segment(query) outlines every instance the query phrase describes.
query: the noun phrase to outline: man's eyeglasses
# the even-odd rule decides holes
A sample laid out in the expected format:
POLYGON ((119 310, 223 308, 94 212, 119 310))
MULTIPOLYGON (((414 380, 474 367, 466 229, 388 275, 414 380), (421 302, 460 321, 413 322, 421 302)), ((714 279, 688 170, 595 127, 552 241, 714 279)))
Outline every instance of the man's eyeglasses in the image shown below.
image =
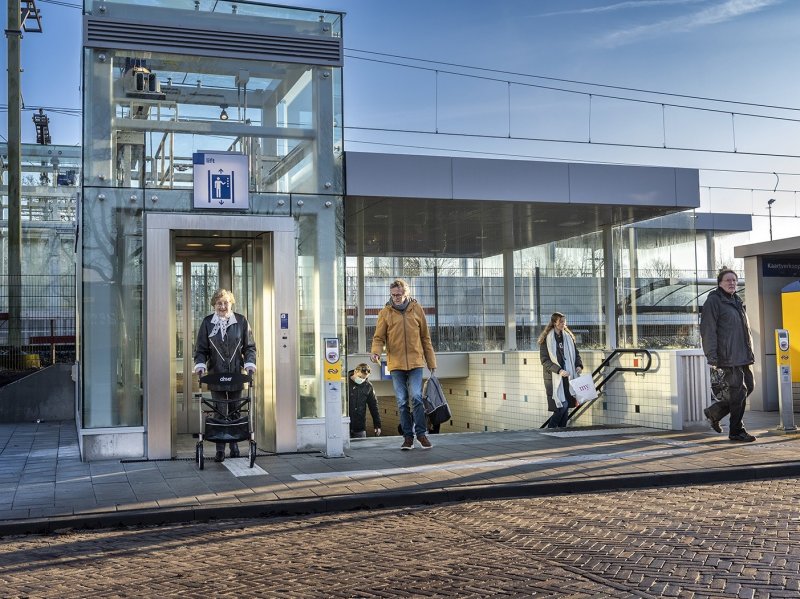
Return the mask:
POLYGON ((402 293, 390 293, 391 297, 396 298, 401 298, 406 294, 402 293))
POLYGON ((371 370, 368 368, 362 368, 357 371, 360 372, 364 374, 370 374, 371 370))

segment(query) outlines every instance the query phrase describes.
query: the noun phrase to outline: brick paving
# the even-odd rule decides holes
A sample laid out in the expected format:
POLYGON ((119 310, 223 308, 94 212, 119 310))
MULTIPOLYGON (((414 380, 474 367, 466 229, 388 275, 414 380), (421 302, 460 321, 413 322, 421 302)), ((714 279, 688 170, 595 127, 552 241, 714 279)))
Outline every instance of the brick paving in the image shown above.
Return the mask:
MULTIPOLYGON (((316 453, 258 456, 255 476, 236 476, 250 469, 228 470, 231 460, 222 465, 209 461, 201 472, 191 457, 169 461, 102 461, 89 464, 80 462, 74 421, 0 425, 0 535, 73 528, 201 521, 211 518, 251 517, 332 512, 351 509, 412 506, 479 499, 500 499, 605 490, 753 480, 800 475, 800 435, 777 433, 778 413, 748 412, 745 419, 749 430, 759 437, 755 444, 735 444, 703 427, 676 433, 642 429, 582 430, 572 429, 554 435, 542 430, 513 432, 445 434, 432 437, 435 446, 431 451, 399 451, 400 437, 372 438, 353 442, 345 458, 327 459, 316 453)), ((180 456, 193 456, 193 441, 190 437, 180 456)))
POLYGON ((800 478, 498 500, 472 501, 428 506, 346 512, 295 517, 232 520, 86 531, 66 529, 46 536, 13 536, 0 539, 0 594, 4 597, 273 597, 300 598, 445 597, 700 598, 795 598, 800 596, 800 520, 796 506, 800 497, 800 478))

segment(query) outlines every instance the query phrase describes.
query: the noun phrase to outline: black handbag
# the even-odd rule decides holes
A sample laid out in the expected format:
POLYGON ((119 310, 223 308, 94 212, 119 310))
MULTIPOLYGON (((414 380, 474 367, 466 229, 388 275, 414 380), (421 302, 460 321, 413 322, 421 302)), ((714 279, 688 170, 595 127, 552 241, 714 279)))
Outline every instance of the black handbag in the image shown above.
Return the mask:
POLYGON ((448 421, 452 417, 449 405, 444 395, 441 385, 435 376, 432 374, 425 384, 423 391, 423 404, 425 412, 432 424, 437 425, 448 421))

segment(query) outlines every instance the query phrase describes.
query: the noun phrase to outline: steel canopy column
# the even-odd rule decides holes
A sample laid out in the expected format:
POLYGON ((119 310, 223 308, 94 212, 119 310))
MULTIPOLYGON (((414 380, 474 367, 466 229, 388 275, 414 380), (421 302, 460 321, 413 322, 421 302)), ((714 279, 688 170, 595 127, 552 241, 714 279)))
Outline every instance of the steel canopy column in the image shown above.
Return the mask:
POLYGON ((21 106, 20 83, 21 64, 20 47, 22 37, 20 3, 15 0, 7 0, 8 28, 6 32, 8 52, 8 88, 7 93, 8 113, 8 262, 9 344, 13 353, 12 358, 16 363, 22 343, 21 332, 21 305, 22 301, 21 278, 21 243, 22 237, 21 214, 21 135, 20 116, 21 106))
POLYGON ((616 349, 618 345, 616 325, 615 260, 613 242, 613 226, 605 226, 603 230, 604 276, 603 286, 604 290, 605 321, 606 329, 606 349, 616 349))
POLYGON ((512 249, 505 249, 503 255, 504 305, 505 339, 505 351, 517 351, 516 320, 515 276, 514 261, 514 255, 512 249))

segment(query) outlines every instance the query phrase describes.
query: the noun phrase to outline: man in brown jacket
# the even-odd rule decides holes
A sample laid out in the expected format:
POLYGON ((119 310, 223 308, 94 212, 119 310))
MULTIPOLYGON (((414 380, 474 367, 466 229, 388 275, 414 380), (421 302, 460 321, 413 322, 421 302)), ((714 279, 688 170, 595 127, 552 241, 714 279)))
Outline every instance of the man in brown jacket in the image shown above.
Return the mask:
POLYGON ((415 436, 423 450, 433 447, 427 436, 426 421, 422 398, 423 367, 427 366, 432 375, 436 367, 436 360, 424 310, 416 300, 410 297, 408 285, 403 279, 397 279, 390 284, 390 299, 380 311, 372 343, 371 358, 373 362, 378 363, 385 347, 387 355, 387 366, 392 378, 404 439, 401 450, 413 450, 415 436), (411 400, 411 413, 409 409, 409 395, 411 400))

